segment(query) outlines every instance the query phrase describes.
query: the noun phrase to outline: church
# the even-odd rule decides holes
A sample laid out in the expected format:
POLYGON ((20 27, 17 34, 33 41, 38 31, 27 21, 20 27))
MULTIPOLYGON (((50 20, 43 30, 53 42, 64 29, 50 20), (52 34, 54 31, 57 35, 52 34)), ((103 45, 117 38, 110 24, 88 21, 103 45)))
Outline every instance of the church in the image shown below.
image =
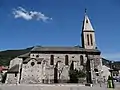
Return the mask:
POLYGON ((54 47, 35 46, 30 52, 19 56, 10 61, 9 69, 7 73, 6 84, 32 84, 51 83, 58 83, 61 81, 62 83, 66 83, 70 80, 69 73, 70 68, 72 65, 72 69, 83 70, 87 74, 86 78, 86 82, 91 83, 94 79, 101 78, 102 62, 100 54, 101 54, 100 50, 97 49, 96 43, 95 32, 88 16, 85 11, 85 13, 82 27, 81 34, 81 38, 82 44, 80 48, 80 46, 62 47, 58 46, 54 47))

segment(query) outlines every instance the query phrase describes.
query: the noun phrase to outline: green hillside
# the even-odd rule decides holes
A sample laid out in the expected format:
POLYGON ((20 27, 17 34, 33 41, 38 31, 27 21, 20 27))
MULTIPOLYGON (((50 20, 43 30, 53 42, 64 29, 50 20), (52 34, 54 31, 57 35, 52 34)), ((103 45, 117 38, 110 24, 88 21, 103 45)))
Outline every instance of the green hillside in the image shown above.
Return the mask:
MULTIPOLYGON (((30 52, 30 50, 34 47, 30 47, 30 48, 15 50, 12 50, 0 51, 0 65, 6 66, 10 66, 9 65, 10 60, 20 55, 30 52)), ((109 60, 108 60, 104 58, 102 58, 103 65, 105 65, 109 67, 110 65, 109 64, 109 60)), ((114 62, 114 65, 118 68, 120 69, 120 61, 116 61, 118 62, 114 62)))
POLYGON ((0 51, 0 65, 6 66, 10 66, 9 65, 10 60, 18 56, 29 52, 33 47, 31 47, 29 48, 16 50, 12 50, 0 51))

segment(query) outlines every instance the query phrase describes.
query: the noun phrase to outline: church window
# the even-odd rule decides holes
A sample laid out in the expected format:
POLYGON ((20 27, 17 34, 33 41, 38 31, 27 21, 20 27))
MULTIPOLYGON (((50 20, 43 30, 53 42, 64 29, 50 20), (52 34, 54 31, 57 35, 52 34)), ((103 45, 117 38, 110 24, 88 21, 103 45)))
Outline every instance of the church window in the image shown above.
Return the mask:
POLYGON ((114 76, 116 76, 114 72, 113 75, 114 76))
POLYGON ((88 46, 90 44, 89 39, 89 35, 87 33, 87 40, 88 46))
POLYGON ((118 72, 117 74, 116 72, 116 76, 119 76, 118 72))
POLYGON ((88 23, 88 20, 86 20, 86 23, 88 23))
POLYGON ((31 66, 34 66, 36 64, 33 62, 31 62, 31 66))
POLYGON ((94 70, 96 74, 96 76, 100 76, 99 75, 98 69, 95 68, 94 70))
POLYGON ((40 55, 36 55, 36 58, 40 57, 38 56, 40 55))
POLYGON ((93 41, 92 34, 90 34, 91 44, 92 45, 93 45, 93 41))
POLYGON ((84 64, 84 60, 82 54, 80 57, 80 64, 83 65, 84 64))
POLYGON ((15 77, 17 77, 17 73, 15 73, 15 77))
POLYGON ((54 55, 51 55, 50 61, 50 65, 54 65, 54 55))
POLYGON ((65 65, 68 65, 68 55, 65 55, 65 65))
POLYGON ((94 71, 97 72, 98 72, 98 69, 95 68, 94 71))
POLYGON ((74 56, 71 57, 74 58, 74 56))

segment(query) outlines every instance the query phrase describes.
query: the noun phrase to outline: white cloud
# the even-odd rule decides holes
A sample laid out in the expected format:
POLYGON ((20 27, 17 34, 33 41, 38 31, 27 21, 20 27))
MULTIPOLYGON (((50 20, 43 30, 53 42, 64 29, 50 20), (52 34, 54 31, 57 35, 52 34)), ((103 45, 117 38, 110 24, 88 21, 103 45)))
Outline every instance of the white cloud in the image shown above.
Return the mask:
POLYGON ((107 53, 102 55, 104 58, 112 60, 119 60, 120 62, 120 52, 116 53, 107 53))
POLYGON ((21 7, 16 8, 18 9, 13 9, 13 12, 14 18, 22 18, 26 20, 33 20, 31 19, 39 20, 43 20, 41 21, 45 22, 49 20, 52 20, 52 18, 45 16, 43 13, 35 11, 28 11, 21 7))

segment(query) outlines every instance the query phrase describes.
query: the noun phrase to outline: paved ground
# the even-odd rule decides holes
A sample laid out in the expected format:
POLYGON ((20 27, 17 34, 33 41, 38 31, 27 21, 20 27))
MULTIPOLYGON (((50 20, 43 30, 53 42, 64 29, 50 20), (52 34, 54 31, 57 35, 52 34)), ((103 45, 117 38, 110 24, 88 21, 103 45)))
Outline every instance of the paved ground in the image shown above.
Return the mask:
POLYGON ((93 86, 93 87, 86 86, 78 84, 57 84, 49 85, 41 84, 37 85, 39 84, 31 85, 0 85, 0 90, 120 90, 120 83, 116 83, 116 88, 115 89, 111 89, 106 87, 106 84, 102 84, 102 86, 101 88, 99 84, 98 86, 98 84, 93 86))
MULTIPOLYGON (((107 84, 105 83, 102 84, 101 83, 101 88, 105 88, 105 90, 120 90, 120 82, 116 82, 118 83, 115 83, 115 89, 113 89, 107 88, 107 84)), ((93 88, 95 87, 97 87, 95 88, 100 87, 100 84, 96 84, 98 85, 94 85, 93 88)))

